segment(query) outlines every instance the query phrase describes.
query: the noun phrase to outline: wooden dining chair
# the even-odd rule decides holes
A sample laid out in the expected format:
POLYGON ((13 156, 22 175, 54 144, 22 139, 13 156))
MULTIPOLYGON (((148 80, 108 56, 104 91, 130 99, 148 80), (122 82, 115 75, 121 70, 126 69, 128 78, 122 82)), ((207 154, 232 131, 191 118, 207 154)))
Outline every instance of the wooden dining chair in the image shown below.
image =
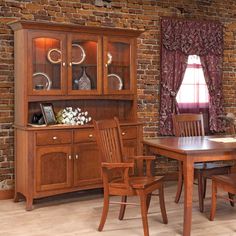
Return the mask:
POLYGON ((235 201, 233 198, 236 193, 236 175, 234 172, 233 174, 223 175, 212 176, 212 202, 211 207, 210 220, 213 221, 215 216, 216 208, 216 203, 217 197, 220 197, 230 201, 232 207, 233 206, 235 201), (219 195, 217 195, 218 189, 221 189, 227 192, 228 192, 228 197, 224 197, 219 195))
MULTIPOLYGON (((206 182, 209 177, 210 179, 212 175, 222 174, 226 174, 230 172, 231 165, 228 163, 207 162, 209 163, 196 163, 194 166, 194 177, 197 179, 198 183, 199 207, 200 212, 204 212, 204 200, 206 192, 206 182)), ((196 136, 205 136, 203 118, 202 114, 192 114, 188 113, 186 114, 175 114, 172 116, 173 120, 173 124, 174 132, 175 136, 183 137, 196 136)), ((183 166, 181 161, 179 161, 179 165, 178 181, 176 197, 175 198, 175 202, 178 203, 182 192, 183 182, 183 166)))
POLYGON ((165 224, 168 222, 166 212, 164 199, 163 184, 164 184, 162 176, 151 176, 151 162, 156 158, 153 156, 140 156, 128 157, 124 156, 124 152, 119 123, 118 118, 108 120, 94 121, 94 124, 97 143, 102 155, 102 161, 101 165, 104 191, 104 202, 102 214, 98 230, 102 232, 107 216, 109 207, 109 203, 116 203, 121 204, 119 216, 119 219, 122 220, 124 216, 126 205, 137 205, 134 203, 127 203, 127 196, 139 195, 140 200, 141 213, 143 226, 144 236, 148 236, 149 234, 147 215, 152 193, 156 190, 159 190, 159 200, 162 217, 165 224), (112 195, 121 196, 121 202, 110 202, 110 196, 112 195))

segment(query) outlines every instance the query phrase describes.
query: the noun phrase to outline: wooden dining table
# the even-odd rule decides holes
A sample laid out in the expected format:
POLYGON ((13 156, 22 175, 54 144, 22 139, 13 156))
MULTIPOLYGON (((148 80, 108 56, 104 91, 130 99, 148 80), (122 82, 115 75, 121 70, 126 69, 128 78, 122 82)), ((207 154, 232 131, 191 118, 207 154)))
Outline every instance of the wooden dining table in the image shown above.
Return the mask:
POLYGON ((183 162, 184 184, 184 208, 183 231, 183 236, 191 236, 192 209, 193 184, 194 178, 194 163, 201 162, 217 161, 230 160, 236 159, 236 139, 232 136, 206 136, 200 137, 166 137, 148 138, 144 139, 143 143, 146 154, 156 154, 178 160, 183 162))

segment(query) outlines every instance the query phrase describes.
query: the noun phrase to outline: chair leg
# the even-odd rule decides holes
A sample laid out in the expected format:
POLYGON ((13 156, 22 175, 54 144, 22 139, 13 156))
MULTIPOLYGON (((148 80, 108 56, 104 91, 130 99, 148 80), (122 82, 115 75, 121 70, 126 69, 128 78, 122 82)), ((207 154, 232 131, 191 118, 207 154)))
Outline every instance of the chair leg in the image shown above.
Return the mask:
POLYGON ((143 192, 145 191, 139 190, 138 192, 140 197, 140 201, 141 213, 143 226, 144 236, 149 236, 148 220, 147 219, 147 195, 143 192))
POLYGON ((109 208, 109 193, 104 190, 104 198, 103 209, 101 218, 100 223, 98 229, 98 231, 102 231, 106 220, 109 208))
POLYGON ((159 190, 159 199, 161 212, 164 225, 165 224, 169 223, 168 222, 168 220, 166 212, 164 197, 164 189, 162 184, 161 187, 159 190))
POLYGON ((147 205, 147 212, 148 212, 150 204, 151 198, 151 196, 153 195, 149 194, 147 196, 146 207, 147 205))
POLYGON ((213 179, 212 184, 212 198, 211 209, 210 216, 210 220, 213 221, 215 216, 216 208, 217 192, 217 185, 215 181, 213 179))
POLYGON ((233 202, 234 198, 234 194, 230 193, 228 193, 229 199, 233 200, 231 202, 230 200, 230 204, 233 208, 234 206, 234 200, 233 202))
POLYGON ((203 212, 204 210, 204 197, 203 199, 204 193, 204 188, 203 184, 204 186, 203 181, 204 181, 201 173, 198 173, 198 187, 199 203, 199 208, 200 212, 203 212))
MULTIPOLYGON (((228 192, 228 195, 231 200, 234 200, 234 194, 228 192)), ((234 205, 234 201, 230 201, 230 204, 233 208, 235 204, 234 205)), ((228 172, 229 175, 231 172, 231 167, 229 167, 227 172, 228 172)))
MULTIPOLYGON (((120 209, 119 216, 119 220, 123 220, 126 208, 126 204, 121 204, 120 209)), ((128 202, 127 201, 127 196, 122 196, 121 202, 124 203, 128 202)))
POLYGON ((208 178, 203 178, 203 199, 205 199, 206 195, 207 179, 208 178))
POLYGON ((179 161, 179 168, 178 177, 177 190, 175 200, 176 203, 178 203, 180 199, 182 191, 183 185, 183 172, 182 163, 183 162, 179 161))

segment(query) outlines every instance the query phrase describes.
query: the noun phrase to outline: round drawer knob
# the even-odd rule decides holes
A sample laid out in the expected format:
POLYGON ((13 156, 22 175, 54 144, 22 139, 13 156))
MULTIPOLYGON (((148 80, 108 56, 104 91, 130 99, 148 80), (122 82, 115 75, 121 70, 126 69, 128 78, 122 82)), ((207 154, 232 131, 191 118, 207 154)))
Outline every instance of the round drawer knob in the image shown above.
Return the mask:
POLYGON ((122 136, 124 136, 126 133, 127 132, 122 132, 122 136))
POLYGON ((57 137, 55 136, 54 135, 52 139, 54 140, 57 140, 57 137))
POLYGON ((88 137, 91 138, 93 137, 93 134, 89 134, 88 137))

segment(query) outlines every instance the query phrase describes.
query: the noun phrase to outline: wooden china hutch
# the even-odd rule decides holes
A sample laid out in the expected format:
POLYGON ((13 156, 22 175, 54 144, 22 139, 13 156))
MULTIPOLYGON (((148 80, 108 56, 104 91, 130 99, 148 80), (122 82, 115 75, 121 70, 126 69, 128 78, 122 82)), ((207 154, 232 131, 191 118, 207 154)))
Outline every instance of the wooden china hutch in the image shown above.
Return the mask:
POLYGON ((136 67, 136 38, 142 32, 132 30, 89 27, 65 24, 59 24, 36 22, 19 21, 9 24, 14 31, 15 77, 15 179, 15 202, 23 196, 26 200, 26 209, 30 211, 33 207, 33 199, 69 192, 102 187, 100 168, 101 157, 96 144, 92 122, 82 125, 56 125, 35 124, 35 116, 41 113, 40 103, 52 103, 55 113, 66 107, 79 108, 83 111, 87 111, 90 117, 97 120, 111 118, 115 116, 120 120, 126 155, 133 155, 141 152, 142 127, 137 121, 136 67))

